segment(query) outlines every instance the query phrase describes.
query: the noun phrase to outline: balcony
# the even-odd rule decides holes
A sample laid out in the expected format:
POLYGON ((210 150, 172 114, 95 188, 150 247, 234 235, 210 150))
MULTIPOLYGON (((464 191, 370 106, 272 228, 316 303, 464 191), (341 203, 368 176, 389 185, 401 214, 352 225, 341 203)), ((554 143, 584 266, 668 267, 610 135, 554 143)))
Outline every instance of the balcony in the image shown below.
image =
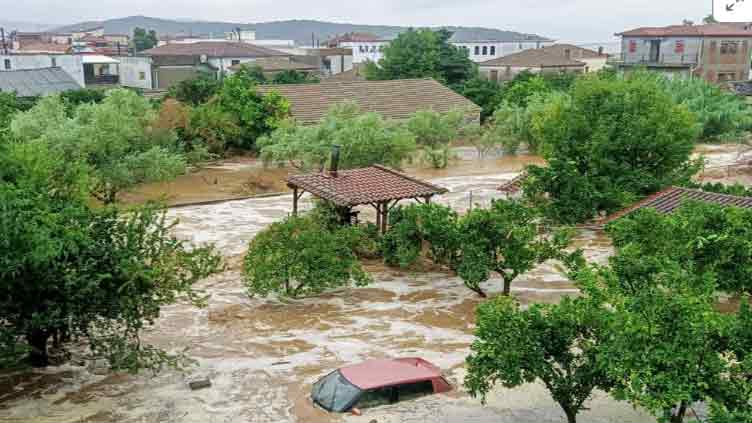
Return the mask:
POLYGON ((623 52, 619 55, 613 55, 608 59, 608 63, 614 66, 630 67, 635 66, 642 66, 650 68, 666 67, 687 68, 699 65, 699 54, 680 54, 676 53, 653 55, 640 55, 624 53, 623 52))
POLYGON ((115 85, 119 84, 119 75, 86 75, 84 79, 86 85, 115 85))

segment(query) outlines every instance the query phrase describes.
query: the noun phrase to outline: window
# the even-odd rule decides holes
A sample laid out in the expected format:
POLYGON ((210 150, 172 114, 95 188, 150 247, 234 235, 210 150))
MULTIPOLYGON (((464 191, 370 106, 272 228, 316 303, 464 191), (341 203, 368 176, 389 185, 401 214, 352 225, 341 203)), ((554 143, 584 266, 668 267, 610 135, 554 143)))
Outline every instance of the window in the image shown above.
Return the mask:
POLYGON ((139 72, 139 80, 143 80, 142 81, 146 79, 146 73, 144 72, 139 72))
POLYGON ((718 82, 725 82, 732 81, 736 80, 736 73, 732 72, 719 72, 718 75, 718 82))
POLYGON ((684 40, 677 40, 675 46, 675 53, 678 54, 683 54, 685 50, 685 44, 684 40))
POLYGON ((234 59, 236 60, 231 60, 231 65, 233 66, 238 65, 240 64, 240 60, 234 59))
POLYGON ((483 46, 483 53, 484 57, 486 55, 488 55, 488 48, 487 46, 483 46))
POLYGON ((490 49, 490 55, 495 56, 496 54, 496 46, 491 46, 490 49))
POLYGON ((368 391, 361 396, 356 405, 357 408, 367 409, 395 403, 401 401, 410 401, 434 393, 433 385, 431 381, 420 382, 382 388, 368 391))
POLYGON ((734 41, 722 41, 721 44, 721 54, 736 55, 738 50, 738 43, 734 41))
POLYGON ((525 49, 524 48, 522 43, 519 43, 518 45, 518 49, 521 50, 525 49))
POLYGON ((57 59, 54 57, 52 57, 51 60, 51 66, 53 67, 57 67, 57 59))
POLYGON ((5 59, 4 62, 4 66, 5 70, 11 70, 11 60, 9 59, 5 59))
POLYGON ((479 46, 475 46, 474 51, 475 56, 480 55, 480 48, 479 46))

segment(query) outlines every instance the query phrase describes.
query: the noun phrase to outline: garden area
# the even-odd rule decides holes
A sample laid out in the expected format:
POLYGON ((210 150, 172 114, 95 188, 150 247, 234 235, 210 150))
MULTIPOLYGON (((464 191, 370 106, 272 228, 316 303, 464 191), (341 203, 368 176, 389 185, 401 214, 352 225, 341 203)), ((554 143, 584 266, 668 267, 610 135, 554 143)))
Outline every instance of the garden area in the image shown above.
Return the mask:
MULTIPOLYGON (((670 185, 752 197, 749 141, 752 113, 740 99, 704 82, 671 80, 644 71, 622 76, 608 71, 576 77, 523 74, 501 86, 481 79, 471 62, 449 46, 443 31, 408 31, 387 48, 383 62, 365 72, 372 80, 430 76, 473 99, 483 110, 481 122, 467 119, 466 111, 419 111, 405 121, 390 121, 350 103, 335 105, 319 124, 303 126, 290 119, 288 100, 276 94, 259 95, 253 87, 267 82, 251 68, 219 81, 200 79, 183 82, 163 101, 150 101, 130 90, 72 93, 29 101, 0 93, 0 417, 8 422, 295 422, 466 422, 752 422, 752 316, 748 296, 752 291, 752 210, 689 202, 668 216, 644 209, 600 227, 601 220, 670 185), (455 389, 450 393, 366 411, 363 416, 327 414, 309 401, 310 384, 337 367, 368 359, 419 356, 439 365, 455 389), (341 209, 307 194, 297 215, 293 215, 287 177, 330 169, 332 148, 338 147, 341 172, 373 165, 385 165, 448 191, 429 202, 404 201, 392 209, 385 233, 379 232, 372 207, 360 207, 359 224, 342 225, 341 209), (523 174, 520 195, 510 197, 497 188, 523 174), (407 50, 421 64, 402 75, 407 50), (193 391, 187 385, 194 380, 210 380, 210 388, 193 391)), ((287 74, 285 81, 310 83, 287 74)))

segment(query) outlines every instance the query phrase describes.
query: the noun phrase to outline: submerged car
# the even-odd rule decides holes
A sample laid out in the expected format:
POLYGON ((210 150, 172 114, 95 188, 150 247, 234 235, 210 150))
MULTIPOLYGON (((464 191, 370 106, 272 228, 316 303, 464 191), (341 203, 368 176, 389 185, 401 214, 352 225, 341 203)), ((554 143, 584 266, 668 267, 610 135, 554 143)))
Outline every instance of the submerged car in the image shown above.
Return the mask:
POLYGON ((356 407, 365 408, 394 403, 401 400, 407 400, 426 395, 451 391, 451 386, 442 375, 438 367, 420 358, 401 358, 395 359, 373 360, 351 366, 341 368, 325 376, 314 384, 312 394, 313 402, 330 412, 342 412, 355 411, 356 407))

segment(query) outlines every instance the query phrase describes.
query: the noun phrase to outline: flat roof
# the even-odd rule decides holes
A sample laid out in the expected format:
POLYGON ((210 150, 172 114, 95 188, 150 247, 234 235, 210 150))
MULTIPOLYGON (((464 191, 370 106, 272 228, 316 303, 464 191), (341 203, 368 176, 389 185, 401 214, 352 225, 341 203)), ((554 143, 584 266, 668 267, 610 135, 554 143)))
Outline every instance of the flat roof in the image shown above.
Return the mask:
POLYGON ((431 380, 442 377, 440 370, 432 364, 420 358, 404 358, 400 359, 390 359, 372 360, 359 364, 341 368, 340 373, 354 385, 363 390, 368 390, 400 384, 407 383, 413 383, 427 380, 431 380))

